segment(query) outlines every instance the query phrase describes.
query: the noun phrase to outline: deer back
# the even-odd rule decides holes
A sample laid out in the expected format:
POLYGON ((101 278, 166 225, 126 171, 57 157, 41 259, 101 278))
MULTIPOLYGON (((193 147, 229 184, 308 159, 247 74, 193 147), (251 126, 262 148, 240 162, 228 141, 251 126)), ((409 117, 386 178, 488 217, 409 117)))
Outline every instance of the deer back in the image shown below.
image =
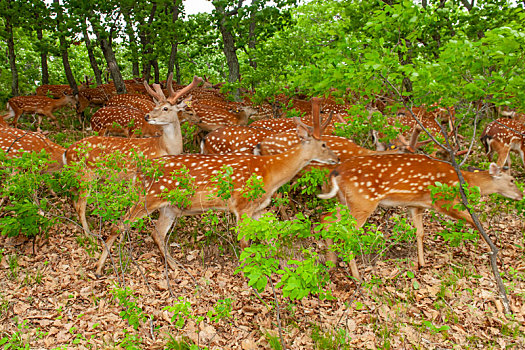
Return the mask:
POLYGON ((227 126, 213 131, 208 134, 203 141, 201 148, 201 154, 222 154, 233 153, 254 154, 253 152, 256 145, 266 138, 275 133, 275 131, 266 129, 248 126, 227 126))

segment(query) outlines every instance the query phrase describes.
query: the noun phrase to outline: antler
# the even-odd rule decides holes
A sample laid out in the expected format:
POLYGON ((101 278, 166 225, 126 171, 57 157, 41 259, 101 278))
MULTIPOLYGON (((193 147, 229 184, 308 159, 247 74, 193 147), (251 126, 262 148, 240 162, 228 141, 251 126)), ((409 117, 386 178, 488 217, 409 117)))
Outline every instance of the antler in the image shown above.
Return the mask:
POLYGON ((312 108, 313 124, 314 128, 312 136, 316 139, 320 139, 322 132, 321 128, 320 127, 320 103, 323 99, 314 97, 312 99, 312 108))
POLYGON ((163 102, 166 101, 166 97, 164 95, 160 89, 160 94, 159 93, 156 86, 158 86, 159 88, 161 87, 156 84, 153 85, 156 91, 155 91, 151 88, 146 80, 145 79, 144 84, 146 90, 153 98, 159 102, 163 102))
POLYGON ((199 77, 195 76, 194 77, 192 83, 180 90, 175 94, 172 96, 170 95, 167 99, 168 103, 175 104, 178 98, 185 94, 196 87, 203 79, 199 77))
POLYGON ((174 89, 173 91, 173 86, 172 82, 173 78, 173 72, 171 72, 168 77, 167 82, 167 86, 166 86, 168 93, 168 98, 171 98, 175 93, 174 89))
POLYGON ((333 111, 331 112, 330 112, 329 116, 321 126, 320 131, 321 136, 324 132, 326 128, 330 123, 333 117, 334 113, 333 111))

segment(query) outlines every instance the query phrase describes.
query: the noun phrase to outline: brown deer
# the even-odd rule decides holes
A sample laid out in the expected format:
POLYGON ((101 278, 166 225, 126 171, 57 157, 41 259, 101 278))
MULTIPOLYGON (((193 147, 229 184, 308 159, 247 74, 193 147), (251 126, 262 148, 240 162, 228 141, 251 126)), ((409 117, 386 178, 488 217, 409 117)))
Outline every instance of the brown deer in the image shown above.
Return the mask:
POLYGON ((119 95, 112 96, 105 105, 106 107, 117 106, 131 107, 136 108, 141 110, 145 113, 147 113, 154 109, 156 105, 151 99, 144 95, 132 94, 123 94, 119 95))
MULTIPOLYGON (((337 195, 340 202, 349 207, 358 227, 362 226, 378 206, 384 207, 405 206, 409 208, 416 230, 418 257, 418 263, 420 267, 425 266, 423 247, 424 234, 422 220, 422 214, 424 209, 432 208, 438 212, 452 217, 456 219, 462 219, 475 227, 473 222, 467 211, 458 211, 452 206, 443 207, 444 204, 451 204, 441 199, 432 204, 430 186, 437 182, 453 186, 459 182, 458 177, 453 167, 448 163, 422 155, 415 155, 400 154, 396 155, 375 155, 350 158, 330 173, 331 191, 317 196, 323 199, 333 198, 337 195)), ((510 199, 519 200, 523 199, 523 193, 516 185, 513 177, 501 171, 500 167, 492 163, 488 171, 470 172, 462 171, 462 174, 469 186, 479 186, 483 195, 498 193, 510 199)))
POLYGON ((524 156, 525 152, 525 125, 513 119, 499 118, 486 126, 481 136, 481 141, 484 146, 489 161, 492 161, 493 152, 494 153, 498 154, 497 165, 502 166, 507 163, 510 172, 511 162, 510 151, 514 151, 519 154, 525 167, 525 160, 524 156))
POLYGON ((213 131, 206 135, 201 144, 201 154, 226 154, 230 153, 243 154, 254 154, 254 150, 257 144, 266 138, 276 133, 274 130, 267 129, 249 126, 227 126, 213 131))
POLYGON ((7 106, 10 117, 14 117, 11 125, 15 127, 20 116, 25 113, 32 113, 38 115, 38 129, 40 126, 42 119, 41 115, 44 115, 50 118, 54 123, 58 125, 57 118, 51 113, 55 110, 68 104, 77 104, 77 98, 69 95, 64 95, 59 99, 54 99, 43 96, 19 96, 9 99, 7 106))
MULTIPOLYGON (((275 118, 271 119, 266 119, 258 120, 250 124, 250 126, 255 127, 273 130, 277 132, 284 132, 291 131, 295 130, 297 126, 296 121, 292 118, 275 118)), ((332 134, 335 129, 335 123, 347 124, 340 114, 334 114, 334 116, 329 125, 328 123, 325 134, 332 134)), ((312 115, 310 114, 304 116, 300 118, 300 121, 310 127, 313 125, 312 120, 312 115)))
POLYGON ((0 127, 8 127, 8 123, 4 120, 10 115, 6 114, 1 116, 0 117, 0 127))
MULTIPOLYGON (((183 143, 179 117, 186 106, 185 101, 177 105, 177 100, 199 84, 202 78, 194 77, 193 82, 183 89, 176 92, 170 89, 168 98, 163 94, 159 85, 155 84, 153 89, 145 82, 146 89, 160 103, 150 113, 146 114, 145 119, 149 124, 160 126, 162 130, 162 136, 156 138, 130 139, 115 137, 92 136, 81 140, 70 146, 64 154, 66 164, 82 161, 83 157, 88 168, 94 166, 96 160, 106 154, 118 152, 131 158, 132 150, 143 154, 148 159, 169 155, 181 154, 183 150, 183 143), (84 153, 87 147, 89 152, 84 153)), ((85 213, 87 201, 86 195, 84 193, 79 196, 79 200, 74 204, 85 231, 90 233, 85 213)), ((81 177, 85 180, 92 178, 92 173, 87 169, 81 177)), ((132 168, 134 163, 130 162, 127 166, 132 168)), ((171 84, 171 74, 169 80, 171 84)))
POLYGON ((145 121, 145 112, 136 108, 120 106, 110 106, 98 109, 93 115, 90 122, 92 130, 99 133, 99 135, 104 136, 108 133, 115 135, 119 135, 128 137, 143 136, 151 137, 152 136, 158 136, 162 134, 162 130, 160 126, 150 124, 145 121))
POLYGON ((4 151, 9 156, 16 157, 21 152, 38 152, 45 150, 52 162, 48 166, 48 171, 55 171, 60 170, 63 166, 62 154, 64 153, 65 148, 52 142, 44 136, 42 134, 10 127, 0 127, 0 150, 4 151))
MULTIPOLYGON (((155 228, 151 233, 162 254, 172 268, 177 267, 168 252, 166 255, 165 236, 177 216, 198 214, 213 209, 229 211, 235 214, 238 222, 245 215, 256 218, 262 214, 262 210, 268 206, 272 196, 276 190, 295 176, 297 172, 314 160, 332 164, 338 161, 337 156, 320 140, 322 129, 318 121, 311 136, 308 130, 300 126, 298 131, 304 139, 300 144, 284 153, 272 156, 234 155, 189 155, 167 156, 155 160, 163 167, 161 177, 155 180, 143 179, 145 186, 145 195, 128 213, 122 222, 129 222, 160 209, 160 215, 155 228), (190 177, 194 180, 194 193, 191 198, 191 204, 184 208, 180 208, 170 203, 163 194, 167 192, 178 188, 179 182, 170 174, 185 167, 190 177), (224 200, 218 197, 214 185, 213 176, 225 166, 233 167, 233 174, 231 178, 234 186, 234 190, 231 198, 224 200), (253 173, 264 185, 264 194, 259 199, 251 200, 243 196, 243 188, 253 173)), ((100 274, 113 243, 125 226, 121 225, 118 229, 113 229, 107 241, 96 267, 96 273, 100 274)), ((243 248, 247 246, 247 242, 242 239, 240 244, 243 248)), ((319 99, 313 99, 313 106, 318 105, 319 99)))

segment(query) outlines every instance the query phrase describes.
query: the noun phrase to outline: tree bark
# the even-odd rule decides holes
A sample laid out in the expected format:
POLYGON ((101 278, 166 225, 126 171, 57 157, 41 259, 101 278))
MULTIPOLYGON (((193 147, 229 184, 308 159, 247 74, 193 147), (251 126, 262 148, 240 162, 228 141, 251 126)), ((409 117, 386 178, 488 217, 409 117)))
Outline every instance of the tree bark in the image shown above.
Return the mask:
POLYGON ((160 81, 160 74, 158 61, 159 60, 155 59, 151 61, 154 72, 155 83, 157 83, 157 85, 160 81))
POLYGON ((41 64, 42 84, 49 84, 49 71, 47 61, 47 50, 44 44, 43 39, 43 32, 42 28, 41 23, 39 23, 36 29, 37 33, 37 37, 39 41, 41 46, 40 50, 41 64))
POLYGON ((110 44, 106 38, 103 38, 97 31, 96 35, 107 63, 109 71, 113 80, 116 90, 118 94, 122 94, 127 92, 124 81, 121 74, 119 67, 116 60, 115 54, 110 44))
POLYGON ((138 45, 136 44, 136 40, 133 27, 133 22, 131 18, 130 11, 128 8, 122 7, 122 12, 124 19, 126 23, 126 27, 125 32, 128 37, 128 41, 130 46, 131 55, 130 60, 132 64, 132 73, 133 77, 139 77, 141 76, 140 72, 139 59, 138 45))
POLYGON ((8 53, 11 71, 12 80, 11 85, 11 92, 13 96, 18 96, 19 94, 18 74, 16 64, 16 56, 14 46, 13 29, 11 24, 9 18, 6 18, 6 25, 5 23, 7 35, 8 53))
POLYGON ((67 80, 75 95, 78 95, 78 89, 77 84, 70 66, 68 52, 68 44, 66 38, 64 34, 65 30, 63 30, 62 25, 64 22, 63 18, 63 14, 58 0, 53 0, 53 4, 55 5, 57 13, 56 24, 56 28, 59 34, 59 39, 60 49, 62 60, 63 65, 67 80))
POLYGON ((153 21, 157 8, 157 4, 153 3, 147 23, 147 27, 143 21, 139 21, 140 25, 141 25, 143 30, 140 31, 139 36, 142 44, 143 50, 143 76, 146 81, 150 79, 151 73, 151 67, 154 63, 155 58, 153 56, 153 45, 151 35, 151 25, 153 21))
POLYGON ((240 69, 237 55, 236 53, 235 40, 232 33, 225 25, 225 16, 220 20, 219 27, 223 40, 223 51, 225 55, 227 62, 229 70, 229 74, 228 81, 233 82, 239 81, 240 77, 240 69))
POLYGON ((87 21, 88 20, 84 19, 84 23, 82 27, 83 32, 84 40, 88 54, 90 64, 94 73, 95 78, 97 86, 102 84, 102 78, 101 71, 98 66, 95 55, 94 56, 93 44, 92 44, 88 34, 87 27, 87 21))
MULTIPOLYGON (((177 84, 181 84, 181 78, 180 67, 178 57, 178 49, 179 39, 176 31, 174 31, 174 35, 172 45, 171 43, 171 48, 168 66, 168 77, 171 72, 172 74, 175 66, 175 79, 177 84)), ((172 23, 175 24, 179 18, 180 10, 179 5, 181 0, 173 0, 172 23)))

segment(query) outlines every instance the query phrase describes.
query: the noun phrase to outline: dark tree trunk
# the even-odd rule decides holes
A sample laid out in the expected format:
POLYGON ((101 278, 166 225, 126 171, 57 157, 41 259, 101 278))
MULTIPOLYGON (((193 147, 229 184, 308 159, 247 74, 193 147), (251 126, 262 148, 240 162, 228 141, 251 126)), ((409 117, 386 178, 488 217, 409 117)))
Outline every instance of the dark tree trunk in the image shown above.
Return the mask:
POLYGON ((6 19, 6 29, 7 35, 8 53, 11 71, 12 80, 11 85, 11 92, 13 96, 19 96, 18 74, 16 64, 16 56, 14 46, 13 29, 8 17, 6 19))
POLYGON ((235 82, 239 80, 240 76, 240 69, 237 55, 236 54, 235 40, 231 32, 224 24, 224 19, 222 19, 220 25, 220 29, 223 40, 223 51, 225 55, 229 69, 229 73, 228 82, 235 82))
POLYGON ((160 80, 160 75, 158 61, 159 60, 155 59, 150 62, 152 62, 152 66, 154 70, 155 83, 157 83, 158 84, 160 80))
POLYGON ((36 29, 37 33, 37 37, 41 45, 41 50, 40 54, 41 58, 41 66, 42 80, 42 84, 49 84, 49 71, 47 61, 47 49, 43 41, 43 31, 41 25, 42 24, 39 24, 36 29))
POLYGON ((147 26, 145 26, 143 21, 139 21, 143 29, 139 34, 139 37, 141 41, 143 50, 143 76, 145 80, 149 80, 151 73, 151 66, 154 65, 155 58, 153 56, 153 47, 151 29, 151 25, 154 19, 155 14, 157 9, 157 4, 153 2, 149 18, 148 16, 147 26))
POLYGON ((94 73, 95 78, 97 86, 102 84, 102 76, 101 71, 98 66, 91 41, 88 35, 87 26, 87 21, 88 20, 84 19, 84 23, 82 28, 83 32, 84 40, 88 54, 89 60, 90 60, 90 64, 94 73))
POLYGON ((115 54, 108 40, 104 38, 97 31, 96 35, 105 58, 108 66, 109 71, 113 80, 116 90, 118 94, 122 94, 127 92, 124 81, 121 74, 119 67, 116 60, 115 54))
POLYGON ((130 15, 130 9, 123 7, 122 12, 124 19, 126 23, 126 27, 125 31, 128 38, 131 53, 130 60, 132 64, 132 73, 133 77, 140 77, 139 54, 133 27, 133 22, 130 15))
MULTIPOLYGON (((173 41, 171 45, 171 49, 168 66, 168 77, 173 70, 175 66, 175 79, 177 84, 181 84, 181 76, 179 63, 178 56, 178 49, 179 39, 176 31, 174 31, 173 41)), ((173 0, 172 23, 175 24, 178 20, 180 12, 179 6, 181 1, 179 0, 173 0)))
POLYGON ((60 49, 63 65, 67 80, 75 95, 79 94, 78 93, 78 88, 70 66, 68 54, 68 44, 66 38, 64 34, 65 30, 64 31, 62 27, 62 23, 64 23, 63 16, 59 2, 59 0, 53 0, 54 5, 56 5, 57 13, 56 24, 56 28, 59 34, 59 39, 60 49))
POLYGON ((252 57, 256 44, 255 30, 256 26, 256 18, 255 20, 256 9, 254 9, 251 14, 250 17, 249 35, 248 44, 248 48, 250 49, 249 62, 250 66, 255 69, 257 68, 257 63, 252 57))

